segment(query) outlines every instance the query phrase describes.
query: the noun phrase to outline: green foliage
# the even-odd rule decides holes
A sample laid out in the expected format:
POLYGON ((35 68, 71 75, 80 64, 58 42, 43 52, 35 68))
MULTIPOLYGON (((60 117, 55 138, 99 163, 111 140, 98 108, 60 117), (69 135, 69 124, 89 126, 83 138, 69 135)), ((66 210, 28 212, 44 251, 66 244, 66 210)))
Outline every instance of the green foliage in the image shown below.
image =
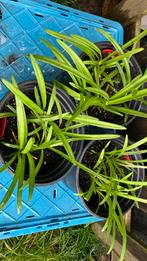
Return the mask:
POLYGON ((88 125, 111 129, 124 129, 124 127, 116 124, 106 123, 98 120, 98 119, 84 115, 76 116, 76 110, 74 118, 70 111, 64 112, 63 111, 57 96, 57 83, 54 81, 52 92, 49 99, 47 94, 46 85, 41 70, 34 57, 31 54, 30 56, 38 84, 34 89, 34 100, 21 91, 14 78, 12 76, 12 83, 5 80, 2 80, 6 87, 11 91, 15 98, 16 107, 9 105, 7 106, 8 112, 4 112, 0 113, 0 117, 16 118, 17 124, 17 133, 15 133, 15 140, 13 144, 4 140, 0 141, 4 146, 13 149, 13 154, 7 155, 7 160, 4 165, 0 168, 0 172, 11 166, 15 162, 16 166, 13 181, 1 202, 0 203, 0 209, 2 209, 7 203, 17 184, 18 184, 17 201, 18 212, 21 213, 21 200, 23 188, 27 185, 29 186, 29 200, 31 200, 33 193, 35 181, 35 177, 40 170, 43 163, 44 155, 46 149, 50 149, 60 146, 62 146, 67 154, 70 162, 74 162, 75 156, 70 143, 75 141, 86 140, 109 139, 117 138, 119 135, 107 134, 97 134, 97 135, 74 133, 72 132, 78 127, 83 127, 88 125), (24 183, 24 176, 26 165, 27 161, 29 172, 29 179, 24 183), (40 158, 37 166, 35 165, 34 154, 35 150, 39 152, 40 158), (53 110, 56 106, 57 112, 53 114, 53 110), (30 110, 29 114, 25 111, 30 110))
MULTIPOLYGON (((138 207, 138 202, 141 202, 147 204, 147 200, 139 197, 135 192, 143 187, 147 187, 147 182, 142 180, 138 181, 132 180, 132 177, 135 172, 135 169, 146 169, 147 167, 142 164, 147 161, 147 159, 141 160, 133 159, 133 155, 147 153, 147 150, 136 150, 136 148, 146 143, 147 141, 147 137, 131 145, 128 145, 128 137, 126 136, 123 147, 119 148, 116 147, 112 149, 108 147, 113 143, 113 141, 109 141, 100 152, 91 151, 97 155, 97 162, 94 163, 93 169, 88 167, 82 163, 75 160, 71 160, 73 164, 86 173, 90 176, 91 181, 91 185, 87 192, 80 191, 78 195, 83 197, 88 202, 93 194, 97 194, 99 197, 99 202, 97 202, 97 213, 100 206, 108 207, 108 216, 105 224, 103 229, 108 237, 112 234, 112 241, 108 252, 111 252, 114 246, 115 241, 116 237, 116 230, 118 229, 122 238, 122 249, 120 257, 120 261, 123 261, 126 250, 126 246, 127 242, 126 233, 125 223, 123 217, 123 213, 120 204, 120 198, 134 201, 138 207), (123 159, 123 156, 127 156, 132 155, 132 159, 123 159)), ((55 148, 52 148, 53 151, 59 154, 69 160, 69 157, 62 152, 55 148)))
MULTIPOLYGON (((18 212, 21 211, 22 192, 26 185, 29 187, 29 201, 32 197, 35 181, 35 177, 41 168, 44 158, 44 154, 46 149, 53 151, 89 175, 91 179, 91 185, 87 192, 80 191, 79 195, 89 202, 93 193, 98 195, 99 201, 97 207, 104 206, 108 206, 108 217, 103 229, 105 230, 108 237, 112 233, 112 241, 109 252, 113 249, 116 236, 116 229, 118 229, 122 237, 122 249, 120 260, 123 260, 126 249, 126 230, 121 207, 119 202, 119 198, 128 199, 133 200, 137 205, 139 201, 147 204, 147 200, 137 197, 135 191, 147 185, 147 182, 131 180, 136 169, 147 168, 143 164, 146 160, 123 159, 123 156, 147 153, 147 150, 136 150, 136 148, 147 142, 147 138, 139 141, 131 145, 128 144, 128 137, 126 136, 123 147, 119 148, 115 147, 111 149, 113 142, 109 139, 115 139, 120 136, 116 134, 86 134, 73 132, 75 129, 88 126, 93 126, 108 129, 123 130, 126 128, 117 124, 106 122, 94 117, 87 115, 89 107, 94 106, 101 110, 115 114, 121 117, 125 123, 130 115, 141 117, 147 117, 146 113, 141 112, 131 109, 128 104, 132 101, 142 101, 147 94, 147 89, 142 89, 142 85, 147 81, 147 69, 144 74, 137 75, 133 80, 131 75, 130 58, 135 54, 143 50, 140 48, 135 48, 136 42, 147 34, 147 30, 121 47, 109 34, 100 29, 99 32, 113 44, 115 51, 104 58, 100 49, 94 44, 88 40, 80 36, 75 35, 67 36, 47 29, 46 32, 57 39, 58 44, 62 47, 64 54, 44 39, 41 40, 53 52, 55 59, 38 55, 34 56, 30 56, 38 84, 34 89, 34 101, 20 90, 14 78, 12 76, 12 83, 3 79, 2 81, 13 94, 15 98, 16 108, 8 104, 8 111, 0 113, 0 118, 7 117, 11 117, 16 118, 17 124, 17 132, 14 145, 3 140, 0 142, 5 146, 13 149, 14 153, 9 155, 7 162, 0 168, 0 172, 9 167, 15 162, 16 167, 12 183, 11 184, 0 204, 0 210, 5 206, 14 190, 18 184, 17 199, 18 212), (71 144, 80 140, 109 140, 99 152, 93 151, 97 158, 92 169, 76 160, 71 144), (41 71, 36 59, 50 64, 67 72, 71 78, 70 86, 54 81, 52 92, 49 99, 46 90, 46 85, 41 71), (64 113, 57 94, 57 88, 61 88, 69 95, 76 100, 77 105, 73 113, 66 111, 64 113), (69 44, 77 47, 86 55, 84 60, 75 53, 69 44), (24 183, 25 165, 28 160, 29 170, 29 178, 24 183), (39 150, 40 158, 37 165, 36 165, 32 154, 39 150), (133 45, 132 50, 127 51, 124 50, 133 45), (56 113, 53 113, 53 107, 56 107, 56 113), (63 147, 63 151, 59 149, 59 146, 63 147), (31 113, 27 114, 28 108, 31 113)), ((71 254, 74 248, 69 248, 68 252, 59 250, 63 254, 62 259, 68 260, 68 254, 71 254)), ((85 247, 87 241, 80 240, 85 243, 81 247, 85 247)), ((61 260, 58 255, 56 260, 61 260)), ((78 249, 80 245, 77 240, 78 249)), ((79 253, 77 249, 74 253, 79 253)))
POLYGON ((96 237, 89 226, 86 227, 80 226, 79 227, 69 228, 60 230, 56 230, 42 233, 37 233, 32 235, 9 239, 0 241, 0 260, 7 261, 9 260, 14 261, 46 261, 70 261, 68 260, 77 261, 94 261, 92 260, 98 261, 100 256, 106 254, 106 247, 102 245, 101 241, 96 237))
POLYGON ((45 45, 50 48, 57 59, 52 59, 47 57, 36 55, 36 59, 52 65, 65 71, 69 74, 70 78, 69 87, 59 82, 60 88, 63 89, 76 100, 82 101, 83 106, 81 106, 77 112, 76 116, 82 112, 86 112, 90 106, 95 106, 108 112, 118 115, 122 118, 122 122, 126 122, 129 115, 140 117, 147 117, 147 113, 140 112, 136 109, 129 108, 129 103, 132 101, 142 101, 147 94, 147 88, 141 89, 143 84, 147 82, 147 69, 143 75, 141 74, 132 79, 131 73, 130 58, 135 54, 142 51, 144 48, 134 48, 137 41, 138 41, 147 34, 147 29, 142 33, 127 43, 121 46, 113 39, 111 35, 101 29, 97 30, 114 46, 114 52, 103 58, 101 50, 94 44, 88 40, 80 36, 76 35, 67 36, 47 29, 46 33, 56 38, 58 43, 62 48, 65 54, 61 53, 60 51, 45 40, 42 40, 45 45), (79 48, 84 55, 80 58, 68 44, 71 44, 79 48), (133 49, 126 52, 125 49, 131 46, 133 44, 133 49), (69 58, 66 58, 67 54, 69 58), (82 60, 85 55, 83 62, 82 60))
MULTIPOLYGON (((91 155, 97 155, 97 160, 94 164, 93 169, 84 170, 83 165, 78 167, 82 169, 90 176, 91 181, 91 185, 87 192, 80 192, 80 196, 84 197, 85 201, 89 201, 92 195, 97 194, 99 199, 97 203, 97 214, 100 207, 103 206, 104 208, 108 207, 108 216, 105 224, 103 230, 106 231, 107 237, 112 233, 112 240, 109 252, 113 249, 115 241, 117 228, 122 237, 122 250, 120 260, 124 260, 124 257, 126 249, 126 230, 124 221, 123 217, 123 213, 120 204, 120 199, 132 200, 136 203, 141 202, 147 204, 147 200, 139 197, 134 192, 143 187, 147 187, 147 182, 142 180, 138 181, 133 180, 133 175, 136 169, 146 169, 147 167, 143 165, 143 162, 147 162, 147 160, 138 160, 133 158, 127 159, 122 157, 126 157, 131 151, 132 158, 136 153, 136 148, 146 142, 147 138, 141 140, 131 145, 128 145, 128 137, 126 136, 123 147, 118 149, 117 145, 111 141, 109 141, 100 152, 92 150, 91 155), (111 144, 116 146, 111 147, 111 144)), ((138 149, 138 153, 142 154, 138 149)))

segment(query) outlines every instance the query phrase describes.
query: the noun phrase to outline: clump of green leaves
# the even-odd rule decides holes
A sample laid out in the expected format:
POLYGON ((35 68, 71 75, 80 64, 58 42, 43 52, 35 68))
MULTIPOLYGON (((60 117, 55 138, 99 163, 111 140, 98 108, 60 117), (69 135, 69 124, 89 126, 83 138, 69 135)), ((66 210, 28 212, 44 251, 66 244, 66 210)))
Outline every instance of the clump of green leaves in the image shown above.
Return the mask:
MULTIPOLYGON (((9 188, 0 204, 0 210, 4 207, 8 201, 16 186, 18 183, 17 202, 18 212, 21 212, 22 196, 23 189, 27 184, 29 187, 29 200, 31 200, 34 188, 35 178, 42 166, 44 159, 44 154, 46 149, 52 150, 61 146, 63 147, 70 162, 74 164, 75 160, 75 156, 71 144, 80 140, 90 140, 115 138, 119 135, 107 134, 102 134, 94 135, 77 133, 74 131, 78 128, 84 127, 88 125, 111 129, 125 129, 122 126, 101 121, 93 117, 81 115, 74 117, 74 121, 72 121, 72 115, 70 111, 65 112, 63 111, 56 91, 57 89, 56 82, 54 82, 52 92, 49 99, 47 92, 46 85, 41 70, 34 57, 31 54, 31 59, 37 81, 37 85, 34 89, 34 100, 33 100, 20 90, 13 76, 12 79, 12 83, 5 80, 2 80, 5 85, 11 92, 14 95, 16 106, 8 105, 8 112, 0 112, 0 118, 7 117, 16 118, 17 124, 17 132, 15 135, 15 140, 13 144, 2 139, 1 144, 6 147, 12 148, 14 152, 7 156, 8 159, 0 169, 0 173, 9 167, 15 162, 16 167, 13 180, 9 188), (29 179, 24 183, 24 177, 26 166, 26 160, 29 165, 29 179), (38 151, 40 156, 37 165, 35 164, 34 155, 34 151, 38 151), (57 109, 57 112, 53 113, 52 109, 55 105, 57 109), (29 127, 31 124, 31 131, 29 131, 29 127), (29 109, 29 116, 26 111, 29 109), (64 124, 62 125, 64 119, 64 124)), ((64 157, 64 152, 63 155, 59 154, 64 157)))
MULTIPOLYGON (((138 158, 132 157, 135 155, 140 155, 147 152, 147 150, 136 150, 136 148, 147 142, 147 137, 133 144, 129 145, 128 142, 128 137, 126 136, 123 146, 120 147, 119 141, 110 141, 105 145, 101 151, 91 151, 91 154, 96 155, 97 159, 94 163, 93 168, 85 170, 85 173, 90 176, 91 184, 88 190, 85 192, 80 191, 80 195, 88 202, 94 194, 98 196, 97 208, 96 213, 99 213, 99 208, 108 209, 108 216, 105 224, 103 229, 106 233, 108 238, 111 232, 112 236, 112 242, 109 250, 109 254, 112 251, 115 243, 116 235, 117 228, 122 237, 122 249, 121 253, 120 260, 124 260, 127 242, 126 241, 126 230, 125 223, 123 217, 123 208, 120 203, 124 199, 134 201, 138 207, 138 202, 141 202, 147 204, 147 200, 139 197, 135 192, 143 187, 147 187, 147 182, 141 179, 138 181, 132 178, 135 174, 137 169, 146 169, 147 167, 142 164, 147 162, 147 159, 138 158)), ((83 171, 80 175, 82 176, 83 171)))
POLYGON ((147 117, 146 113, 139 112, 138 109, 130 108, 131 101, 143 101, 147 94, 147 88, 142 89, 143 84, 147 82, 147 70, 142 74, 137 75, 133 79, 131 73, 130 58, 135 54, 141 52, 144 48, 135 48, 137 42, 147 34, 147 30, 146 30, 136 37, 131 40, 127 43, 121 46, 106 32, 101 29, 97 30, 114 46, 114 51, 106 57, 103 57, 102 51, 92 42, 78 35, 74 35, 69 36, 49 30, 45 32, 56 38, 58 43, 62 48, 65 54, 64 54, 44 39, 41 39, 44 44, 51 49, 56 58, 57 59, 50 59, 52 58, 36 55, 35 57, 39 60, 66 71, 70 77, 70 81, 69 83, 70 87, 60 83, 60 88, 62 88, 70 95, 79 102, 78 109, 73 117, 73 118, 82 112, 87 112, 89 107, 93 106, 121 117, 123 123, 127 122, 129 115, 141 117, 147 117), (85 61, 68 45, 70 44, 79 48, 81 52, 86 56, 85 61), (125 49, 133 45, 133 49, 126 52, 125 49), (119 90, 117 90, 117 86, 119 86, 119 90))
MULTIPOLYGON (((92 168, 81 162, 77 161, 73 161, 73 164, 79 168, 79 172, 81 170, 83 171, 89 176, 91 180, 91 184, 88 190, 83 192, 81 187, 78 195, 84 198, 88 202, 93 195, 98 195, 99 199, 97 203, 97 210, 95 214, 98 214, 99 206, 108 207, 108 217, 106 218, 106 222, 102 230, 105 231, 108 238, 112 233, 112 241, 108 253, 112 251, 114 247, 116 236, 117 229, 122 237, 122 249, 120 257, 120 261, 124 260, 125 253, 126 251, 127 239, 125 223, 123 217, 123 211, 120 204, 120 198, 129 200, 133 201, 138 207, 138 203, 141 202, 147 204, 147 200, 139 197, 139 195, 135 192, 143 187, 147 187, 147 182, 143 180, 136 181, 132 178, 135 173, 136 169, 146 169, 147 167, 142 164, 147 162, 147 159, 137 159, 132 156, 135 155, 140 155, 147 152, 147 150, 135 150, 140 146, 147 142, 147 137, 131 145, 128 145, 128 137, 126 136, 123 147, 118 149, 117 146, 111 150, 109 147, 111 143, 110 140, 99 153, 94 151, 91 152, 97 154, 97 160, 92 168), (127 159, 126 157, 131 156, 131 159, 127 159)), ((68 160, 70 160, 69 157, 62 152, 55 148, 52 149, 61 155, 68 160)))

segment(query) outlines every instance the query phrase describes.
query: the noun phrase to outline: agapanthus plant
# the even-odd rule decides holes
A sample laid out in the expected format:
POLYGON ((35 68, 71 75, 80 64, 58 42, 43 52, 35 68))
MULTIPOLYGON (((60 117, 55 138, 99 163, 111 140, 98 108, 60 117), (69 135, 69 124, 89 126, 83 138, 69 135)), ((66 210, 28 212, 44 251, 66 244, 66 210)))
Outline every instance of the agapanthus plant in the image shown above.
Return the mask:
POLYGON ((126 123, 129 116, 147 117, 146 113, 140 112, 138 107, 134 108, 130 107, 132 103, 143 101, 147 94, 147 88, 143 88, 143 84, 147 82, 147 69, 144 74, 140 73, 134 76, 132 76, 130 60, 133 55, 143 50, 143 48, 135 48, 137 42, 147 34, 147 30, 146 30, 122 46, 121 46, 106 32, 101 29, 97 29, 113 46, 113 52, 104 57, 102 51, 98 46, 85 38, 78 35, 74 35, 69 36, 49 30, 45 32, 57 39, 57 43, 62 47, 64 54, 55 47, 49 42, 44 39, 41 39, 46 46, 50 48, 55 56, 55 60, 48 57, 38 55, 34 56, 39 60, 61 69, 69 75, 68 84, 60 83, 60 88, 62 88, 70 95, 79 102, 78 112, 76 110, 76 116, 82 112, 85 112, 91 115, 89 109, 94 108, 94 110, 98 110, 97 114, 99 119, 103 118, 104 114, 108 112, 108 121, 109 119, 109 113, 120 117, 120 123, 126 123), (69 44, 79 48, 81 52, 81 57, 77 54, 69 44), (132 50, 125 51, 131 46, 133 46, 132 50))
POLYGON ((22 197, 22 192, 25 186, 29 185, 29 200, 31 200, 35 183, 35 178, 44 164, 44 160, 46 151, 56 148, 67 154, 71 162, 75 160, 75 156, 72 144, 80 140, 86 140, 105 139, 118 137, 118 135, 108 134, 91 135, 74 131, 77 129, 89 125, 111 129, 124 129, 124 127, 118 125, 100 121, 89 116, 77 116, 71 124, 65 125, 72 117, 71 111, 63 111, 63 109, 58 98, 57 91, 58 88, 55 81, 53 84, 51 94, 48 94, 46 84, 42 73, 38 64, 33 56, 31 54, 31 59, 37 81, 35 86, 31 92, 25 93, 25 91, 19 88, 13 76, 12 78, 12 82, 2 79, 3 82, 13 95, 10 100, 11 102, 5 105, 0 115, 0 118, 7 118, 7 126, 11 121, 14 129, 8 126, 12 136, 7 135, 1 139, 1 150, 3 158, 3 164, 0 168, 0 172, 1 172, 8 168, 13 169, 14 174, 12 182, 0 204, 0 210, 4 207, 8 201, 16 186, 18 183, 17 198, 18 213, 21 211, 22 197), (25 172, 28 172, 28 178, 24 181, 25 172))

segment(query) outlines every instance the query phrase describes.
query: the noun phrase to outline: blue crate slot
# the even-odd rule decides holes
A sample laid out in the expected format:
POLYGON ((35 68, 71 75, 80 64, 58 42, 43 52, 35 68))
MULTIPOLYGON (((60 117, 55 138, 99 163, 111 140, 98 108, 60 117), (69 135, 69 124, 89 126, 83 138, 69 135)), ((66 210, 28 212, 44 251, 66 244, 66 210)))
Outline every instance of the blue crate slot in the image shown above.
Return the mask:
MULTIPOLYGON (((98 32, 96 28, 105 28, 121 45, 123 41, 123 30, 121 25, 115 22, 60 5, 44 0, 37 1, 19 0, 15 1, 9 0, 1 0, 0 9, 1 13, 0 24, 0 79, 3 77, 10 80, 12 75, 14 75, 18 83, 28 80, 34 79, 34 73, 30 61, 26 55, 29 53, 46 55, 53 57, 52 53, 40 42, 40 38, 44 38, 48 40, 57 47, 55 39, 46 34, 44 30, 48 28, 69 35, 73 33, 83 36, 94 42, 105 40, 98 32), (62 14, 68 13, 67 17, 62 14)), ((21 214, 17 215, 16 204, 16 189, 5 208, 0 214, 0 239, 1 239, 54 229, 100 221, 101 218, 92 217, 86 210, 79 199, 67 185, 68 177, 64 180, 52 185, 40 186, 35 187, 33 198, 31 202, 28 202, 28 187, 23 191, 23 205, 21 214)), ((12 176, 8 171, 4 171, 0 176, 0 199, 1 199, 12 181, 12 176)), ((47 81, 52 81, 54 77, 59 77, 61 71, 51 66, 40 63, 43 72, 47 81)), ((7 90, 0 80, 0 99, 2 99, 7 90)), ((69 175, 75 175, 75 169, 69 175)))

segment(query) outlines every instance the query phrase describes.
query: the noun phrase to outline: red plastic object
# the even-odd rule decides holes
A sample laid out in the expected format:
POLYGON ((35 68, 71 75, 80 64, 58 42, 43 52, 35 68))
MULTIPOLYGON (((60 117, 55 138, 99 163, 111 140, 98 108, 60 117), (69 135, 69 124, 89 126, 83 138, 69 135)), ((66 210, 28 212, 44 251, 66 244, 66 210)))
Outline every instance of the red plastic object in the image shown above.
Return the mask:
POLYGON ((3 136, 5 131, 6 125, 6 118, 1 118, 0 121, 0 138, 1 140, 3 136))
POLYGON ((113 52, 113 50, 111 49, 103 49, 102 52, 104 54, 109 54, 113 52))
POLYGON ((130 161, 132 159, 129 155, 125 155, 121 157, 122 160, 126 160, 130 161))

